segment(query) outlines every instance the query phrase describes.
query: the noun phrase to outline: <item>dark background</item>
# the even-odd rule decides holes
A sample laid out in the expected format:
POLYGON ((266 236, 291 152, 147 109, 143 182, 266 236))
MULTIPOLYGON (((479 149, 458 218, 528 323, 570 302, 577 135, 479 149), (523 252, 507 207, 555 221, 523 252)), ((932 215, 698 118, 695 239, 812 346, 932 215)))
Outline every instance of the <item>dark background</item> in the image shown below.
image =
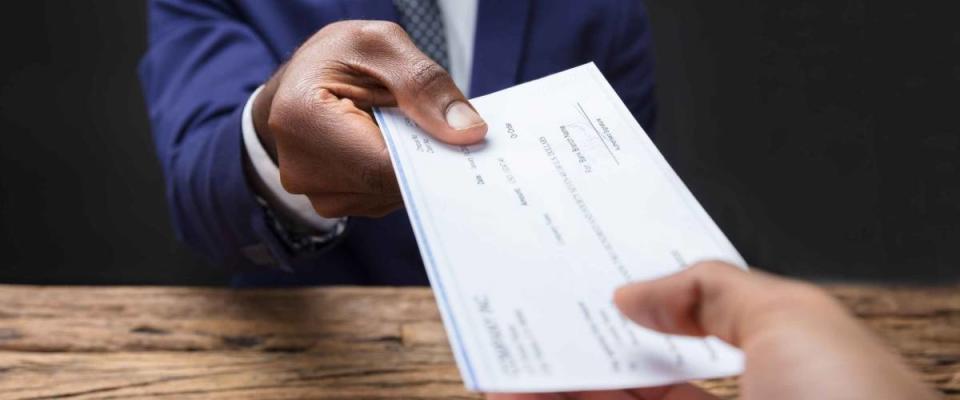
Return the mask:
MULTIPOLYGON (((960 280, 960 134, 956 125, 960 88, 960 30, 953 20, 956 13, 938 6, 898 2, 892 7, 861 1, 750 1, 648 0, 656 45, 661 110, 658 141, 669 160, 750 263, 781 273, 816 279, 944 282, 960 280)), ((17 1, 0 7, 0 133, 0 282, 87 284, 224 284, 227 275, 188 252, 173 236, 163 196, 163 182, 153 148, 134 67, 145 48, 145 7, 141 1, 17 1)))

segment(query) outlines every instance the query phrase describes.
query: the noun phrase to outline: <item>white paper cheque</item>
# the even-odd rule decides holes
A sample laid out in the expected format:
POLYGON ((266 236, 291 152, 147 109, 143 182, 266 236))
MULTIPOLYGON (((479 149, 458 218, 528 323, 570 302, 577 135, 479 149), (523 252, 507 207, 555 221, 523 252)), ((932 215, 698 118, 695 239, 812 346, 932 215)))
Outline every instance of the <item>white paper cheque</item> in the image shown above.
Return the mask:
POLYGON ((628 282, 659 277, 678 271, 696 260, 720 259, 744 266, 742 258, 690 193, 593 63, 471 100, 489 127, 485 142, 469 146, 450 146, 433 139, 396 109, 378 109, 375 114, 389 148, 406 207, 457 362, 467 389, 489 392, 545 392, 656 386, 686 380, 734 375, 742 371, 742 353, 719 340, 666 335, 642 328, 622 317, 612 302, 614 289, 628 282))

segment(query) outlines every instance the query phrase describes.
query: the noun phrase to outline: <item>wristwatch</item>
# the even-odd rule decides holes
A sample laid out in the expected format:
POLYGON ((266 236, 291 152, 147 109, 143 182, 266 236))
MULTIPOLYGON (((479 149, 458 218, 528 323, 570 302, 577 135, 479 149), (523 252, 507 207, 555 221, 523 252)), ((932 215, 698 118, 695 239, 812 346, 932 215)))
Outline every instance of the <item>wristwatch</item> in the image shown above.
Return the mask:
POLYGON ((345 232, 349 217, 340 218, 330 229, 322 230, 307 226, 281 214, 273 210, 265 200, 257 195, 257 200, 265 214, 268 226, 276 235, 291 254, 295 255, 305 253, 322 251, 334 244, 345 232))

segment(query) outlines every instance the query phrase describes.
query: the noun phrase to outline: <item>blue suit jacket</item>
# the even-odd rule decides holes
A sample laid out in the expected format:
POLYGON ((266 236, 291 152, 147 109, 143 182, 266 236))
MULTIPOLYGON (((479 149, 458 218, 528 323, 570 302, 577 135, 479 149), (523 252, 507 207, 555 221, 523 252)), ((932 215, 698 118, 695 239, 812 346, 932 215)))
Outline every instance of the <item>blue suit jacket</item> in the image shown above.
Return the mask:
MULTIPOLYGON (((348 284, 425 284, 426 278, 406 214, 402 210, 380 219, 352 218, 345 235, 327 250, 316 254, 291 254, 277 238, 244 175, 240 110, 251 93, 307 38, 327 23, 345 19, 398 20, 390 0, 295 0, 273 1, 249 0, 158 0, 149 2, 149 48, 139 67, 157 151, 166 178, 168 203, 178 238, 217 264, 237 269, 236 285, 348 284), (269 258, 290 273, 252 262, 269 258)), ((646 130, 652 132, 655 113, 651 42, 647 15, 639 0, 479 0, 470 94, 478 96, 582 64, 593 60, 646 130)))

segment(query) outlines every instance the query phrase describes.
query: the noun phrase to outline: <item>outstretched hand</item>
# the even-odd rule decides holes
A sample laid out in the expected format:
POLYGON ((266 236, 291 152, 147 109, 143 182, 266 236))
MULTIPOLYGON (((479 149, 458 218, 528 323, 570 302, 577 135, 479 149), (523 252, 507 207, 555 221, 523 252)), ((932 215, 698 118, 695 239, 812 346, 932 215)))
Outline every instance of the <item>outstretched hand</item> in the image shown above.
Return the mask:
MULTIPOLYGON (((616 290, 615 302, 626 317, 643 326, 663 333, 696 336, 714 335, 743 350, 746 356, 746 368, 740 379, 740 395, 745 399, 819 400, 824 399, 930 399, 937 398, 898 359, 827 294, 813 286, 758 272, 749 273, 726 263, 706 262, 691 267, 679 273, 653 281, 633 283, 616 290)), ((616 391, 542 394, 489 394, 487 398, 493 400, 585 399, 700 400, 717 398, 689 383, 663 387, 616 391)))
POLYGON ((477 143, 484 138, 487 126, 444 69, 419 50, 398 24, 382 21, 342 21, 327 25, 308 39, 265 85, 253 103, 253 122, 261 143, 278 164, 284 189, 291 193, 306 195, 317 212, 324 217, 360 216, 382 216, 400 207, 402 201, 387 150, 379 128, 369 112, 375 106, 396 106, 428 133, 442 142, 461 145, 477 143))

